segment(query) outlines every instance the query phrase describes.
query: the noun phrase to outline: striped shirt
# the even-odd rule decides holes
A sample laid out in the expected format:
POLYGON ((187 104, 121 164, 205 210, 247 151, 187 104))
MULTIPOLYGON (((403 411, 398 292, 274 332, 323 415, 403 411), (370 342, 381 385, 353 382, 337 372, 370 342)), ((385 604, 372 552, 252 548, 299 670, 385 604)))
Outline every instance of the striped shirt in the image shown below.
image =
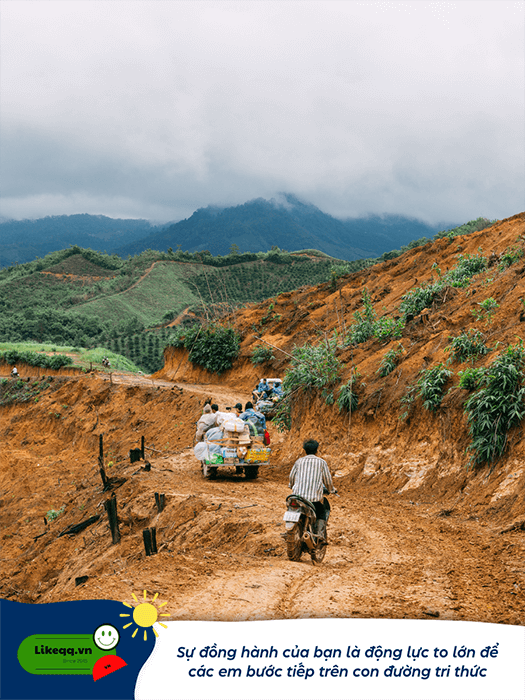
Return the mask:
POLYGON ((331 475, 326 461, 314 455, 306 455, 295 462, 290 474, 290 487, 295 495, 303 497, 312 502, 323 500, 323 486, 331 493, 334 489, 331 475))

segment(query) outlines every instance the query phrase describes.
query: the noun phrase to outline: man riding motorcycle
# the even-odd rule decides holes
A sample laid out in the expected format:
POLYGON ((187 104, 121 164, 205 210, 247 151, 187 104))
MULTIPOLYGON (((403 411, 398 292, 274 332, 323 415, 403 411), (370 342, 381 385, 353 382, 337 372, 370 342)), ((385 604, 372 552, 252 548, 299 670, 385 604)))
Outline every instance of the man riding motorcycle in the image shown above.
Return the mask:
POLYGON ((289 484, 294 495, 304 498, 311 502, 315 507, 317 522, 317 532, 326 539, 326 524, 327 516, 323 499, 323 493, 337 493, 326 461, 316 456, 319 444, 315 439, 308 439, 303 444, 306 455, 296 461, 290 473, 289 484))

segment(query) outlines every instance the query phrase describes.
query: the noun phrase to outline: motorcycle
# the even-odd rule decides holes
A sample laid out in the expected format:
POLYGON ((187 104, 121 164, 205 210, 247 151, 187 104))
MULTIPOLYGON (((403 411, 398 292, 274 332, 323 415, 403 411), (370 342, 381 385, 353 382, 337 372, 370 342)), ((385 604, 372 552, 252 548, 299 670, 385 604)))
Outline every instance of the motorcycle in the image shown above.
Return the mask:
POLYGON ((286 500, 288 508, 283 517, 285 522, 287 551, 288 558, 293 561, 300 561, 303 552, 308 552, 314 563, 321 563, 326 553, 327 543, 327 522, 330 511, 330 505, 327 499, 323 499, 326 520, 317 519, 314 505, 305 498, 291 494, 286 500))

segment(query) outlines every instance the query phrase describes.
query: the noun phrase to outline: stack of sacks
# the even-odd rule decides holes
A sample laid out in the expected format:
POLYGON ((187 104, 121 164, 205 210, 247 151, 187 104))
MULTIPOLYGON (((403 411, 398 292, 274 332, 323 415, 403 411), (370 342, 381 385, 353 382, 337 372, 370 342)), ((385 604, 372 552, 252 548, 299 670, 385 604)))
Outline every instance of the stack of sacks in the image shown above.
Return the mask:
POLYGON ((212 427, 204 434, 204 442, 197 443, 194 448, 194 453, 197 459, 209 461, 213 458, 213 455, 221 454, 221 444, 224 436, 222 429, 216 427, 212 427))
POLYGON ((216 421, 216 425, 218 426, 222 426, 226 420, 235 419, 237 418, 237 414, 234 412, 219 411, 215 413, 216 421))
POLYGON ((249 446, 251 442, 249 428, 236 414, 234 414, 227 417, 222 424, 224 431, 225 445, 229 447, 245 446, 249 446))
POLYGON ((213 451, 215 447, 220 445, 222 443, 224 436, 223 430, 219 427, 214 427, 207 431, 205 438, 206 442, 210 445, 210 449, 213 451))

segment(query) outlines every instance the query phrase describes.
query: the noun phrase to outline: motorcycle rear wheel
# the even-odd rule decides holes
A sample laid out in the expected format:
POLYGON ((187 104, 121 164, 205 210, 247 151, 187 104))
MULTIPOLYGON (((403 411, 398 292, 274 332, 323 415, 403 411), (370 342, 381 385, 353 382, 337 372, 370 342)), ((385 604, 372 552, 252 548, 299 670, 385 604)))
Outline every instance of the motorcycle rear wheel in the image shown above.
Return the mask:
MULTIPOLYGON (((320 526, 318 524, 318 534, 322 536, 325 540, 323 544, 317 546, 315 549, 311 550, 311 557, 313 562, 317 563, 321 563, 325 557, 327 545, 326 540, 327 535, 326 526, 325 522, 324 525, 320 526)), ((319 521, 322 523, 324 521, 319 521)))
POLYGON ((311 551, 311 555, 312 561, 317 563, 321 563, 325 557, 327 545, 326 543, 312 550, 311 551))
POLYGON ((304 523, 300 520, 292 529, 287 531, 287 552, 288 558, 292 561, 298 561, 301 559, 303 540, 302 541, 304 523))

